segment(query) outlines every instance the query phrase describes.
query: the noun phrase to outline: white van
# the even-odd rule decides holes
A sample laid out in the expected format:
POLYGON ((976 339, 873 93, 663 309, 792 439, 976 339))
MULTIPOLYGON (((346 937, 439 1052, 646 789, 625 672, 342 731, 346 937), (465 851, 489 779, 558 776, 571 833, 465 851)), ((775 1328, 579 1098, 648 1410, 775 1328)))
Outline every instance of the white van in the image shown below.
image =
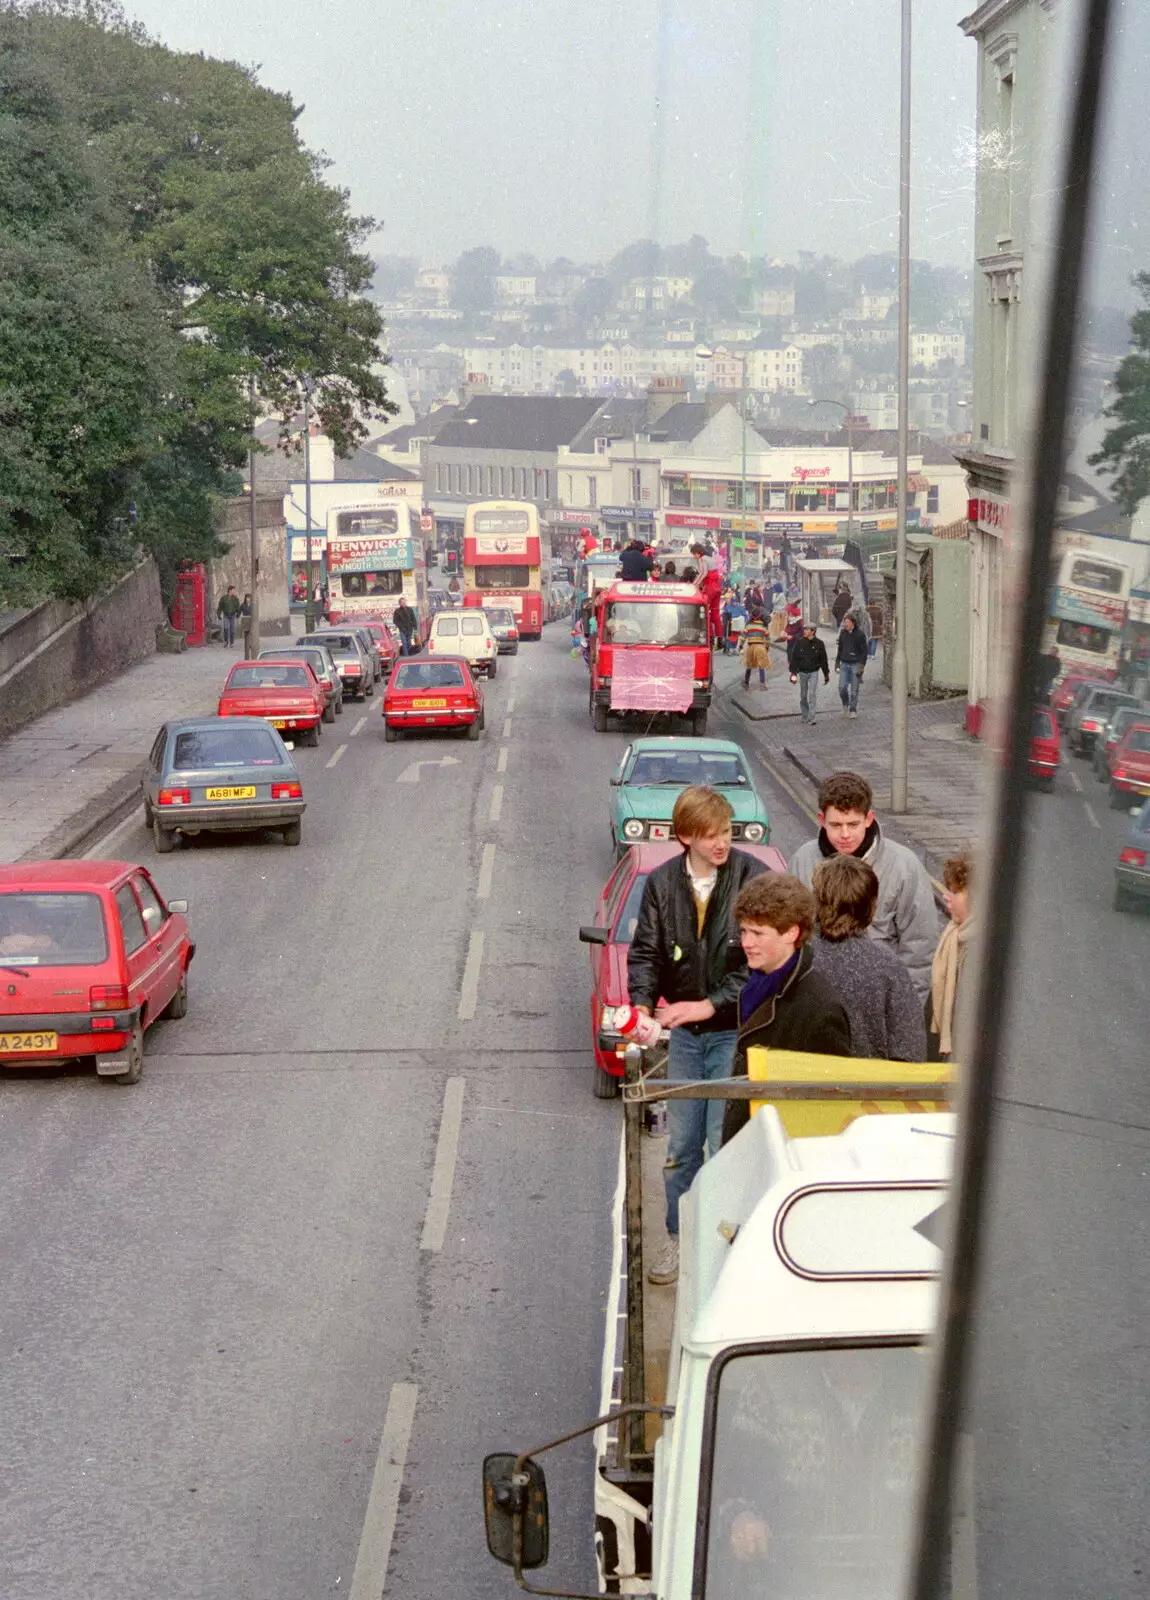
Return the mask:
POLYGON ((463 656, 475 671, 484 670, 490 679, 497 675, 498 647, 485 612, 479 608, 463 608, 457 610, 437 612, 431 621, 427 648, 430 653, 463 656))

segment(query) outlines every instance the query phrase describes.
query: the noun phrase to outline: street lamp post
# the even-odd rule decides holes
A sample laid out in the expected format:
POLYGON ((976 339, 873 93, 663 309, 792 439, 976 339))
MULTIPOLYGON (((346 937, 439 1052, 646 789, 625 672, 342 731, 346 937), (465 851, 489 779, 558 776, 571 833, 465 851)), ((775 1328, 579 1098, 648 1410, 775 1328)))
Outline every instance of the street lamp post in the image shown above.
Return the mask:
POLYGON ((828 404, 844 410, 844 423, 848 440, 848 501, 847 540, 854 539, 854 507, 853 436, 856 419, 854 407, 833 399, 812 399, 807 403, 811 406, 828 404))
POLYGON ((259 601, 259 540, 256 501, 256 441, 254 431, 255 405, 255 377, 250 380, 249 392, 253 414, 253 428, 249 452, 249 554, 251 574, 251 610, 244 642, 245 646, 245 658, 249 660, 256 658, 259 653, 260 612, 259 601))
POLYGON ((909 679, 906 645, 908 416, 909 402, 910 183, 911 47, 912 0, 901 0, 901 40, 899 257, 897 523, 895 579, 894 653, 892 663, 892 731, 891 810, 897 815, 908 811, 908 703, 909 679))
POLYGON ((314 564, 313 559, 310 447, 311 399, 314 389, 314 382, 309 378, 303 380, 305 497, 307 589, 305 601, 305 633, 312 633, 316 625, 314 564))

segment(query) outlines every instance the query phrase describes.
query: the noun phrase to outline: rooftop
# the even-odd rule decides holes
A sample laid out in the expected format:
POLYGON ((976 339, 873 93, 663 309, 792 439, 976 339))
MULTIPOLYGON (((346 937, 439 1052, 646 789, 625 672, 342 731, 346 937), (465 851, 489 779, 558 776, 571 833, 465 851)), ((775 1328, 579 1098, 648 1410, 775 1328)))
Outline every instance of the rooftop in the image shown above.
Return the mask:
POLYGON ((552 451, 571 443, 603 405, 602 398, 573 398, 546 396, 477 396, 437 434, 434 443, 441 446, 499 450, 552 451))

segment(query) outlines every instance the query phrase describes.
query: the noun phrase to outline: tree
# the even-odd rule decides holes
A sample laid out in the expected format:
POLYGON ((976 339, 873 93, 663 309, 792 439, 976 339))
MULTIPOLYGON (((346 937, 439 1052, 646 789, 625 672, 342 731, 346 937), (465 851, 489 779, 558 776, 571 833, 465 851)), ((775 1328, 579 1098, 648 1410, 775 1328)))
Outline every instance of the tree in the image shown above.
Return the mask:
POLYGON ((1099 468, 1113 478, 1113 491, 1124 511, 1131 516, 1150 491, 1150 272, 1139 272, 1132 281, 1145 305, 1130 318, 1130 339, 1133 349, 1118 365, 1114 379, 1115 397, 1106 410, 1106 416, 1116 424, 1104 434, 1100 449, 1088 458, 1090 464, 1099 468))
POLYGON ((494 276, 501 270, 500 254, 489 245, 464 251, 452 267, 452 303, 458 309, 472 315, 490 309, 495 299, 494 276))

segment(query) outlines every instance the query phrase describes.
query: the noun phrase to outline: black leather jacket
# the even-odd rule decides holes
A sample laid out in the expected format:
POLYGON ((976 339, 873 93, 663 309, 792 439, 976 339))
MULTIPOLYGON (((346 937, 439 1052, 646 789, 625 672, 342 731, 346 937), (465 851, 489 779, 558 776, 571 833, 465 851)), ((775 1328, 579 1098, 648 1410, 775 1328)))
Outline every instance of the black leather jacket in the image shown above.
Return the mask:
POLYGON ((652 871, 648 878, 628 956, 628 985, 631 1004, 653 1010, 660 997, 668 1002, 711 999, 716 1015, 708 1021, 686 1025, 691 1032, 721 1031, 737 1028, 737 998, 746 978, 746 965, 732 908, 743 884, 766 869, 757 859, 735 849, 721 869, 707 905, 701 938, 697 931, 697 912, 686 868, 687 851, 652 871))

